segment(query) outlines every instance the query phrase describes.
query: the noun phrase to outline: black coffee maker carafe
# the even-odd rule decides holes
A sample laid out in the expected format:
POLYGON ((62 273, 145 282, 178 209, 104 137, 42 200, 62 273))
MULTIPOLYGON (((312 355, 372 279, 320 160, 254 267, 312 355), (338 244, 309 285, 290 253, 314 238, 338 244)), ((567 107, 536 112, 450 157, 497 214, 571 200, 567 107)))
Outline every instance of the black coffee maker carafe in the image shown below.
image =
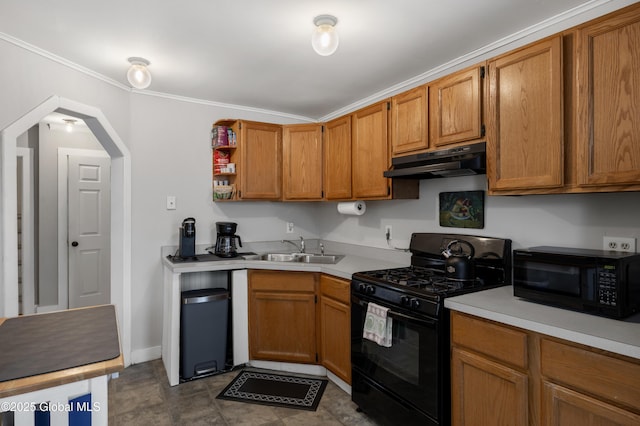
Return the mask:
POLYGON ((237 223, 229 222, 216 222, 217 237, 215 247, 215 255, 222 257, 234 257, 238 255, 236 245, 236 239, 238 242, 239 247, 242 247, 240 236, 236 235, 237 223))

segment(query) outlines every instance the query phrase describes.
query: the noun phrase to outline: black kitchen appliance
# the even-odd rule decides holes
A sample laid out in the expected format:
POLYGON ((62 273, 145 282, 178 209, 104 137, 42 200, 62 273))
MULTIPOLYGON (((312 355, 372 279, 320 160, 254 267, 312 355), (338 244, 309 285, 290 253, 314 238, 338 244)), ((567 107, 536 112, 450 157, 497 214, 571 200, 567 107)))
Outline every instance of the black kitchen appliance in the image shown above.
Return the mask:
POLYGON ((237 223, 231 222, 216 222, 217 237, 215 247, 215 255, 222 257, 229 257, 229 258, 238 256, 236 241, 237 240, 239 246, 242 247, 242 244, 240 236, 236 235, 237 223))
POLYGON ((382 424, 395 425, 446 425, 450 423, 450 349, 449 313, 444 307, 444 298, 511 284, 511 240, 476 236, 428 233, 413 233, 410 241, 411 266, 399 268, 353 273, 351 284, 352 400, 368 415, 382 424), (446 260, 442 253, 453 240, 464 240, 472 246, 474 253, 475 277, 467 280, 451 280, 446 275, 446 260), (391 347, 385 347, 362 337, 369 302, 388 309, 387 318, 392 320, 391 347))
POLYGON ((196 236, 195 219, 190 217, 183 220, 181 227, 179 229, 179 247, 178 256, 183 259, 187 259, 195 257, 195 246, 196 236))
POLYGON ((545 304, 612 318, 621 319, 640 311, 640 254, 597 250, 555 247, 542 247, 514 250, 514 270, 513 275, 514 295, 523 298, 545 304))
POLYGON ((384 177, 398 178, 425 179, 462 176, 481 174, 486 174, 486 142, 481 142, 468 145, 443 149, 393 158, 391 169, 383 173, 384 177))

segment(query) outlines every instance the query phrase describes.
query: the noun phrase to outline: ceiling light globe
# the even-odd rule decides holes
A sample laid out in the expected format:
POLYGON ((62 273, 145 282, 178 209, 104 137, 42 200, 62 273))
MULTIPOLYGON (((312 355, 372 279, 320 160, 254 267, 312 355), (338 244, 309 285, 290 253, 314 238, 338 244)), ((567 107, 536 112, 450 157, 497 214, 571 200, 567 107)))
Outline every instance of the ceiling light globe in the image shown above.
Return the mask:
POLYGON ((320 15, 314 19, 314 23, 316 26, 312 34, 311 43, 316 53, 322 56, 328 56, 333 54, 337 50, 339 43, 339 37, 335 27, 337 20, 335 17, 328 15, 320 15))
POLYGON ((128 58, 131 65, 127 73, 127 78, 132 87, 139 89, 146 89, 151 83, 152 78, 150 73, 147 67, 150 63, 146 60, 142 58, 128 58))

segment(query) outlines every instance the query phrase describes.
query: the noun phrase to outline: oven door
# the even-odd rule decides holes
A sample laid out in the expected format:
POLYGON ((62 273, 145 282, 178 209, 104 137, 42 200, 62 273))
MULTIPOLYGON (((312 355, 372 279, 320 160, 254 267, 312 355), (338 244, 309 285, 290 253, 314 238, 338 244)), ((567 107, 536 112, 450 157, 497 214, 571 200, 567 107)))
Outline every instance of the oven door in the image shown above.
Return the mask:
POLYGON ((402 401, 408 403, 416 409, 426 414, 436 422, 440 420, 442 398, 449 395, 440 395, 442 387, 442 375, 450 372, 441 370, 441 351, 438 333, 438 320, 421 316, 389 306, 380 300, 370 299, 365 296, 352 293, 351 314, 352 367, 355 375, 362 375, 402 401), (392 347, 383 347, 372 341, 363 338, 363 328, 368 305, 370 301, 382 306, 389 307, 388 316, 393 319, 392 347))

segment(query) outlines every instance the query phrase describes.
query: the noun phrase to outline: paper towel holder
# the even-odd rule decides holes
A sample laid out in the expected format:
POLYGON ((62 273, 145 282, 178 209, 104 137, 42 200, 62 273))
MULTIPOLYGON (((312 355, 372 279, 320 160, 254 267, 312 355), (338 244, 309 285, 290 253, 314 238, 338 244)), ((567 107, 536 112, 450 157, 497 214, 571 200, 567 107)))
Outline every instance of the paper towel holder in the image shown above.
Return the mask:
POLYGON ((359 216, 364 214, 366 210, 366 205, 364 201, 355 201, 351 202, 341 202, 337 204, 337 209, 340 214, 347 215, 354 215, 359 216))

